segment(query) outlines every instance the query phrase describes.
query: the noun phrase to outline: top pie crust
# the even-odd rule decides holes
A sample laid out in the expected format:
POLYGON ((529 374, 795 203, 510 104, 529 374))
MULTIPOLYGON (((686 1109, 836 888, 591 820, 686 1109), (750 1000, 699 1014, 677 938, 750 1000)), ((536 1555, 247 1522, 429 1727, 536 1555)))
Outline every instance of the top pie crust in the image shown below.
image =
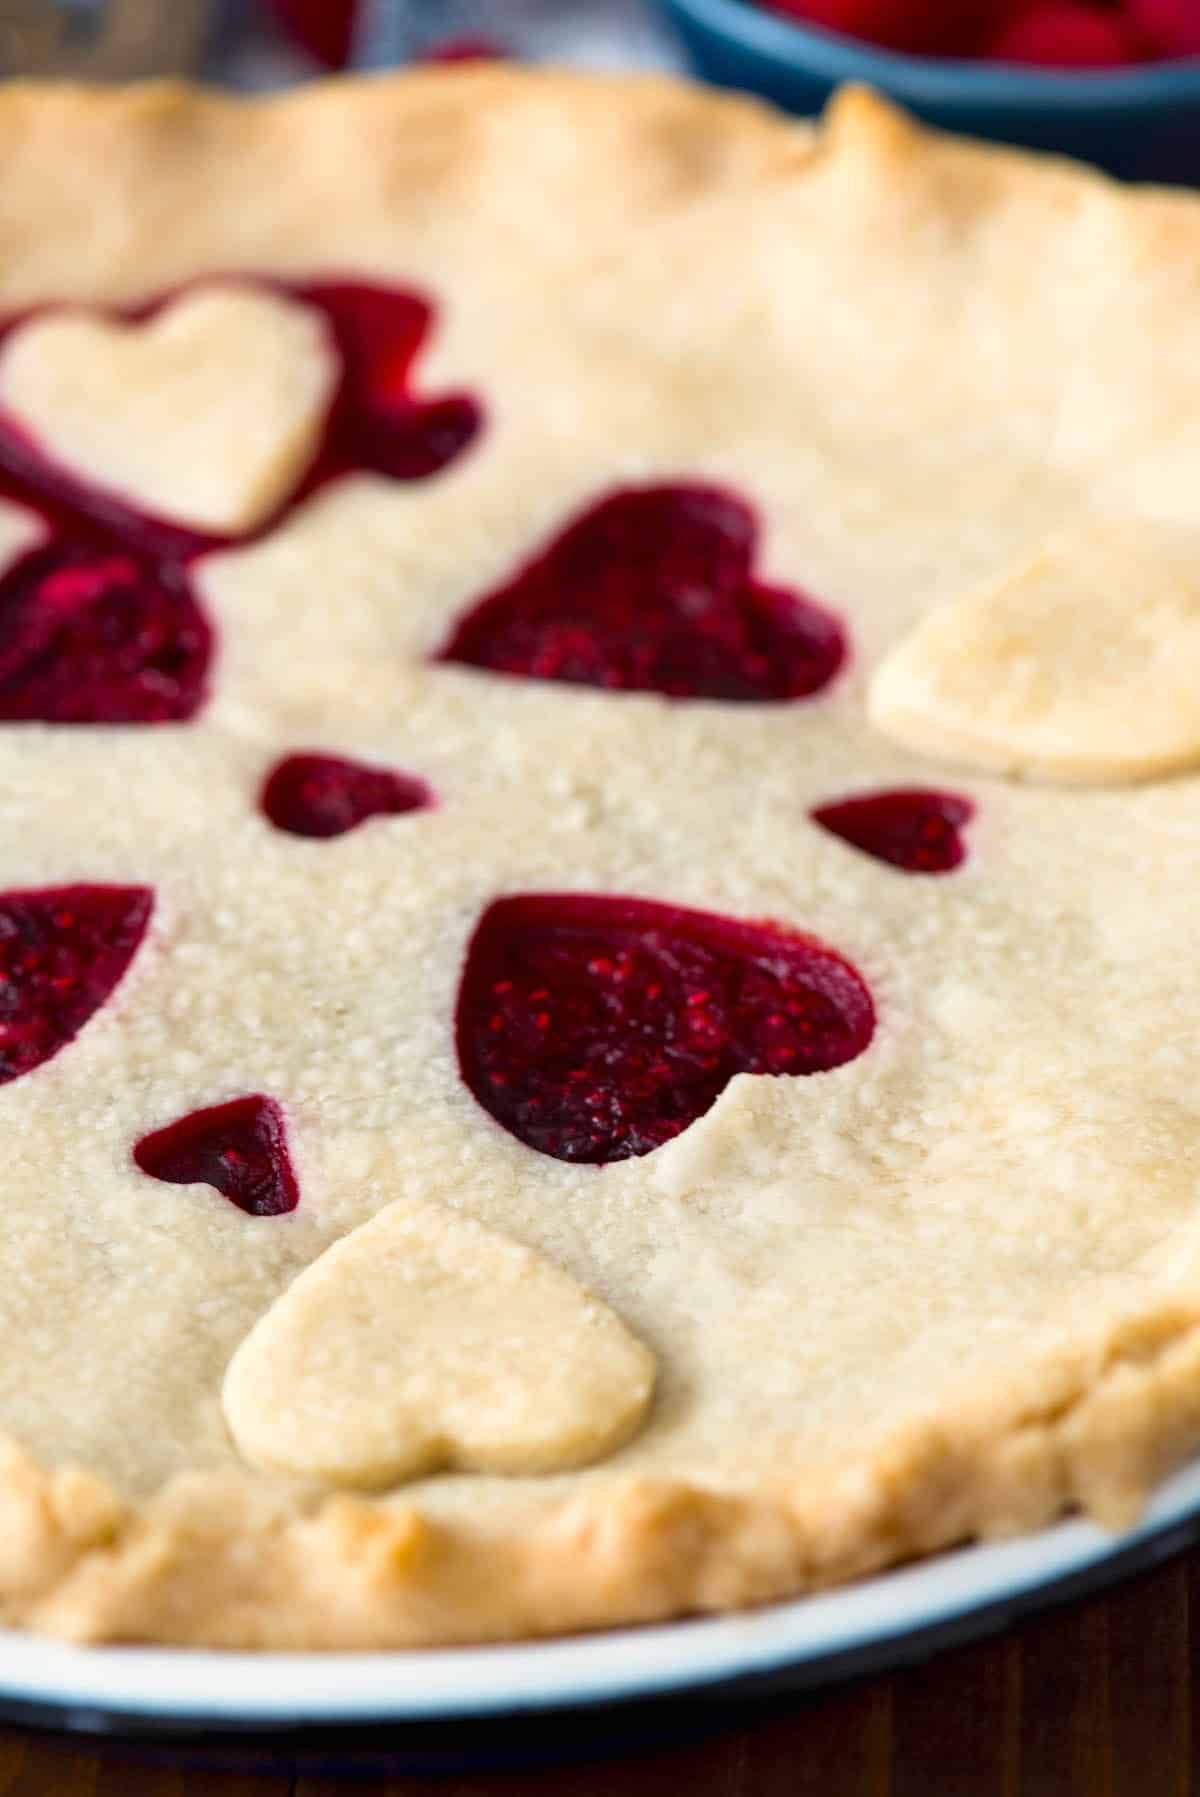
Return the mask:
MULTIPOLYGON (((968 1538, 1034 1527, 1075 1504, 1118 1526, 1200 1438, 1200 1231, 1191 1158, 1200 1112, 1192 1034, 1200 1007, 1200 756, 1133 786, 1116 747, 1091 790, 1007 779, 1021 758, 979 760, 925 708, 919 744, 906 748, 868 694, 875 672, 935 610, 1012 584, 1047 547, 1119 528, 1125 557, 1169 533, 1174 566, 1200 566, 1200 202, 1121 188, 1079 168, 927 135, 866 93, 846 93, 817 134, 748 103, 671 84, 477 67, 239 101, 182 89, 8 88, 0 102, 0 307, 135 303, 204 275, 355 276, 416 288, 438 308, 417 384, 480 394, 489 423, 473 450, 424 483, 354 474, 314 495, 260 540, 211 553, 192 572, 220 645, 208 703, 195 722, 154 731, 0 726, 0 818, 10 887, 105 881, 155 888, 151 933, 115 996, 60 1055, 0 1089, 5 1147, 0 1282, 0 1591, 8 1620, 79 1639, 340 1648, 507 1638, 755 1604, 968 1538), (735 1078, 705 1117, 653 1154, 596 1169, 535 1155, 491 1121, 459 1080, 451 1024, 463 953, 480 914, 499 893, 605 891, 795 926, 848 956, 872 990, 879 1020, 866 1053, 810 1079, 735 1078), (228 1363, 318 1256, 399 1203, 457 1269, 477 1227, 485 1267, 535 1266, 575 1324, 603 1336, 613 1428, 584 1470, 435 1472, 374 1496, 248 1469, 220 1408, 228 1363), (622 486, 687 479, 729 485, 758 508, 762 579, 811 593, 846 625, 851 658, 824 693, 793 705, 721 705, 518 681, 431 661, 454 620, 595 498, 622 486), (249 1218, 211 1189, 152 1182, 131 1161, 132 1143, 177 1116, 252 1091, 282 1103, 303 1200, 287 1217, 249 1218), (255 802, 267 769, 299 748, 403 768, 430 784, 438 804, 318 843, 270 829, 255 802), (860 792, 948 785, 975 805, 966 863, 942 879, 911 878, 812 824, 813 808, 860 792)), ((1100 731, 1118 739, 1143 697, 1136 681, 1096 698, 1100 731)), ((38 526, 2 507, 0 559, 8 566, 38 526)))

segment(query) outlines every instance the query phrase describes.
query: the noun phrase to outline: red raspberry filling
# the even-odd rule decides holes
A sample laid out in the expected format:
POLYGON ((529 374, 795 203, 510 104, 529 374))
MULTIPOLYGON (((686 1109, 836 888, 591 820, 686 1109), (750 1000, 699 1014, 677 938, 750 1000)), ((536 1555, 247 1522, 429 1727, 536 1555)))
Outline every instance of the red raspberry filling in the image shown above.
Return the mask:
POLYGON ((802 1075, 833 1069, 861 1054, 873 1036, 876 1015, 868 988, 849 962, 822 943, 775 923, 747 922, 635 898, 596 895, 526 894, 499 899, 484 912, 469 947, 457 1001, 456 1040, 462 1078, 482 1107, 525 1146, 566 1162, 605 1163, 650 1153, 708 1111, 735 1073, 802 1075))
POLYGON ((61 887, 0 892, 0 1084, 18 1078, 52 1058, 75 1037, 117 986, 141 944, 154 904, 150 888, 97 885, 70 885, 61 887))
POLYGON ((704 698, 730 701, 786 701, 810 696, 832 681, 846 655, 846 638, 836 618, 805 596, 759 583, 752 574, 758 531, 754 510, 736 495, 709 485, 675 485, 618 491, 585 511, 506 584, 484 597, 462 618, 436 659, 522 677, 601 687, 613 691, 653 691, 675 699, 704 698))
POLYGON ((303 486, 305 492, 348 470, 370 470, 397 480, 419 480, 439 472, 468 447, 482 426, 482 407, 474 397, 460 392, 429 401, 416 397, 411 384, 415 361, 429 334, 434 316, 431 304, 410 291, 359 281, 326 281, 282 290, 324 312, 342 360, 343 378, 326 426, 325 439, 317 463, 303 486))
POLYGON ((261 807, 268 820, 280 831, 307 838, 330 838, 345 834, 374 816, 399 815, 431 806, 433 795, 424 782, 402 773, 320 753, 304 753, 288 756, 275 765, 262 788, 261 807))
POLYGON ((858 796, 820 806, 809 814, 818 825, 870 856, 910 873, 939 874, 953 870, 963 862, 967 852, 962 832, 975 813, 972 801, 959 795, 931 789, 902 789, 858 796))
POLYGON ((132 1154, 140 1170, 167 1184, 209 1184, 247 1214, 261 1217, 278 1216, 294 1210, 299 1202, 299 1188, 288 1150, 282 1109, 274 1099, 254 1094, 189 1114, 138 1140, 132 1154))
POLYGON ((211 631, 182 571, 118 547, 72 545, 56 539, 24 555, 0 577, 0 720, 82 724, 150 724, 187 721, 200 709, 206 695, 205 683, 212 645, 211 631))

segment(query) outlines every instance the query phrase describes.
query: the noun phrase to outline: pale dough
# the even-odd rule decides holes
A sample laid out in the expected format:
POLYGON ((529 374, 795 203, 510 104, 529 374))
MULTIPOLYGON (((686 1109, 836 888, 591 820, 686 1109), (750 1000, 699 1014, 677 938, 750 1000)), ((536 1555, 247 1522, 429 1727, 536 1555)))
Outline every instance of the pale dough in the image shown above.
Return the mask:
POLYGON ((1102 784, 1167 776, 1200 763, 1200 530, 1177 531, 1147 523, 1114 525, 1099 517, 1048 544, 1007 575, 931 612, 884 660, 871 682, 868 713, 881 732, 909 748, 988 770, 1050 780, 1102 784))
POLYGON ((236 1352, 225 1379, 224 1407, 235 1441, 251 1465, 352 1486, 383 1486, 445 1467, 505 1474, 557 1472, 600 1458, 634 1433, 653 1391, 653 1360, 607 1308, 532 1252, 445 1208, 396 1201, 327 1251, 269 1310, 236 1352))
MULTIPOLYGON (((1079 599, 1060 551, 1050 597, 1074 615, 1098 589, 1086 536, 1098 513, 1135 548, 1145 512, 1192 557, 1200 409, 1200 201, 1131 191, 1074 167, 928 136, 862 93, 846 96, 818 137, 745 102, 661 82, 615 82, 494 67, 328 86, 279 100, 7 88, 0 102, 0 301, 130 302, 213 271, 345 272, 417 286, 439 309, 416 389, 476 392, 488 419, 479 443, 435 480, 404 485, 364 475, 323 491, 262 541, 205 559, 195 582, 220 636, 210 703, 194 726, 148 730, 0 729, 0 816, 6 883, 149 882, 158 896, 150 934, 114 997, 56 1059, 1 1090, 0 1426, 24 1447, 6 1455, 0 1584, 13 1619, 75 1637, 311 1647, 504 1638, 762 1602, 971 1536, 1034 1527, 1076 1503, 1117 1524, 1200 1438, 1200 1230, 1194 1153, 1200 1122, 1200 780, 1076 790, 964 771, 955 730, 898 746, 867 717, 869 683, 896 646, 979 591, 1006 592, 1050 540, 1078 541, 1079 599), (334 1275, 356 1232, 394 1204, 443 1207, 546 1263, 609 1309, 658 1363, 644 1426, 594 1467, 533 1477, 445 1471, 369 1501, 247 1471, 221 1413, 227 1365, 334 1275), (491 1121, 460 1081, 451 1025, 464 949, 483 909, 502 893, 572 890, 626 894, 802 928, 854 961, 879 1011, 870 1049, 838 1070, 804 1079, 738 1079, 684 1136, 651 1156, 597 1169, 536 1157, 491 1121), (466 605, 502 582, 585 505, 625 483, 725 481, 759 510, 758 579, 805 590, 844 620, 852 658, 828 692, 789 706, 685 704, 493 677, 428 661, 466 605), (210 1188, 175 1188, 138 1173, 131 1144, 185 1112, 255 1091, 284 1106, 302 1197, 288 1217, 249 1218, 210 1188), (255 808, 265 771, 296 749, 330 750, 427 779, 438 805, 318 843, 273 831, 255 808), (976 806, 965 865, 934 879, 878 863, 810 821, 829 799, 920 784, 958 791, 976 806)), ((1132 743, 1156 726, 1147 661, 1127 660, 1103 729, 1132 743)), ((1167 597, 1149 532, 1150 581, 1181 670, 1192 652, 1189 604, 1167 597)), ((1007 768, 1020 703, 998 695, 1007 768)))

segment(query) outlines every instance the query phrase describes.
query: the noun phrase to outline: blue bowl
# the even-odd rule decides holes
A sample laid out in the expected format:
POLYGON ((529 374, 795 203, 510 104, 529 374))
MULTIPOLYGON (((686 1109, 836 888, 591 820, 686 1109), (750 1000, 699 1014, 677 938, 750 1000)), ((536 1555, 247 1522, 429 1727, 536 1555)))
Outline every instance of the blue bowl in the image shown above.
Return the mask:
POLYGON ((807 115, 820 111, 832 90, 847 81, 866 82, 930 122, 946 129, 1080 157, 1128 178, 1200 184, 1200 58, 1107 71, 1060 72, 1001 63, 918 57, 895 53, 766 11, 749 0, 661 0, 699 74, 718 84, 759 93, 791 111, 807 115))

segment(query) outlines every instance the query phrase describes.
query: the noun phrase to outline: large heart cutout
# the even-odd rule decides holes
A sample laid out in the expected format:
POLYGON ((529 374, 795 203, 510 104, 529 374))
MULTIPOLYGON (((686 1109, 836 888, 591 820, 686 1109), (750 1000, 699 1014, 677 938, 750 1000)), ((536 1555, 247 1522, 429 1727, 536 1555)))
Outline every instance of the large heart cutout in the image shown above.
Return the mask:
POLYGON ((606 1163, 651 1152, 705 1113, 736 1074, 806 1075, 838 1067, 864 1051, 873 1036, 875 1013, 869 990, 849 961, 816 940, 772 923, 747 922, 629 897, 574 894, 524 894, 499 899, 484 913, 469 948, 458 997, 456 1032, 461 1076, 480 1104, 519 1141, 542 1153, 573 1162, 606 1163))
POLYGON ((0 1084, 21 1077, 59 1053, 79 1032, 113 992, 141 944, 154 905, 150 888, 95 885, 68 886, 0 892, 0 1084))
POLYGON ((141 511, 214 536, 242 534, 271 514, 295 484, 319 448, 326 414, 338 385, 341 364, 321 312, 264 287, 214 284, 187 290, 143 319, 122 319, 69 310, 46 311, 13 330, 0 350, 0 408, 41 454, 82 484, 114 495, 141 511))
POLYGON ((758 535, 756 515, 746 502, 724 489, 692 483, 618 491, 583 512, 505 584, 484 597, 462 618, 437 658, 499 673, 626 691, 653 691, 675 699, 782 702, 810 696, 832 681, 846 656, 846 638, 836 618, 804 595, 759 583, 753 571, 758 535))
POLYGON ((353 1486, 380 1487, 444 1468, 502 1474, 537 1474, 574 1468, 608 1454, 632 1434, 649 1406, 654 1380, 654 1359, 610 1310, 574 1280, 522 1245, 448 1209, 398 1200, 337 1243, 300 1276, 251 1331, 229 1365, 224 1388, 225 1416, 240 1452, 254 1467, 353 1486))
POLYGON ((1006 774, 1067 782, 1114 783, 1152 778, 1200 764, 1200 534, 1153 525, 1122 526, 1098 521, 1048 544, 1027 562, 978 590, 929 614, 882 662, 869 691, 869 714, 877 729, 910 749, 1006 774))

